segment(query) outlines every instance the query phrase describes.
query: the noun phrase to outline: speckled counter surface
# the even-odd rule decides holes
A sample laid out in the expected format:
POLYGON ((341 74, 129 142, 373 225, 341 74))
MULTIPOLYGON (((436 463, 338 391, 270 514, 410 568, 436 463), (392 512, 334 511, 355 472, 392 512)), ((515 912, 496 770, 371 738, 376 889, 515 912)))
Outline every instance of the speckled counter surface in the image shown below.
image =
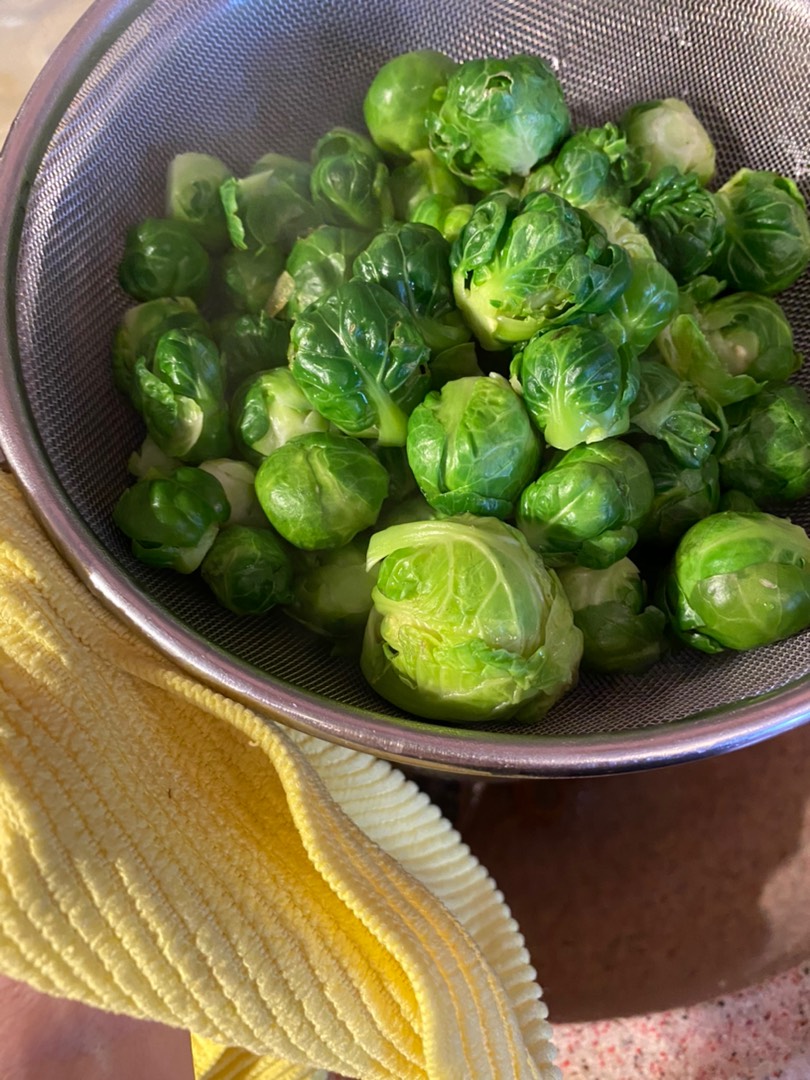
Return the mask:
MULTIPOLYGON (((810 726, 725 757, 656 772, 591 780, 463 785, 453 796, 453 815, 466 840, 496 878, 524 932, 548 1000, 565 1080, 810 1080, 810 726)), ((88 5, 88 0, 0 0, 0 143, 25 92, 49 53, 88 5)))

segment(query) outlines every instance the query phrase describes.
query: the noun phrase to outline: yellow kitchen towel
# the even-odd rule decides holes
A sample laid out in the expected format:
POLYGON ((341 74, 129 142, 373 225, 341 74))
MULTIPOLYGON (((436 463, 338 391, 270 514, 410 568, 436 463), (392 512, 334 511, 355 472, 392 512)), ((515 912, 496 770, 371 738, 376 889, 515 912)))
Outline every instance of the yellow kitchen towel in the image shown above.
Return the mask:
POLYGON ((179 670, 109 613, 69 571, 31 515, 13 479, 0 473, 0 970, 45 992, 192 1031, 197 1075, 208 1080, 304 1080, 332 1071, 361 1080, 550 1080, 559 1076, 544 1005, 520 932, 490 877, 423 793, 388 764, 290 730, 216 693, 179 670))

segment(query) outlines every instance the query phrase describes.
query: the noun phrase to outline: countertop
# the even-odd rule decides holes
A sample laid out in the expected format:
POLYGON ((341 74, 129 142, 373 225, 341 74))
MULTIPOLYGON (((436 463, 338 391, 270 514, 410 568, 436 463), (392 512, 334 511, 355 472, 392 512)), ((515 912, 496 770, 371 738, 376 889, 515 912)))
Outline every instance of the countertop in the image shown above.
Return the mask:
MULTIPOLYGON (((565 1080, 653 1078, 671 1080, 806 1080, 810 1075, 810 747, 810 727, 723 757, 648 773, 585 780, 424 785, 454 819, 467 842, 495 877, 523 930, 548 1001, 565 1080)), ((23 96, 50 52, 88 5, 87 0, 0 0, 0 143, 23 96)))

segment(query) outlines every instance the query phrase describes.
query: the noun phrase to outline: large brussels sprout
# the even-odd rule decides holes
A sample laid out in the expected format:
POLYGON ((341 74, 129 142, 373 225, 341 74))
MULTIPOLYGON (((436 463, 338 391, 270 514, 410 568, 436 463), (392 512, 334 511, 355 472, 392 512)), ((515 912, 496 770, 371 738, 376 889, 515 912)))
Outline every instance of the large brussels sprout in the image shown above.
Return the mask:
POLYGON ((790 636, 810 626, 810 539, 802 528, 772 514, 726 511, 711 515, 692 526, 680 541, 667 577, 664 595, 669 619, 679 637, 687 644, 706 653, 718 653, 724 649, 745 650, 762 646, 790 636))
POLYGON ((364 533, 342 547, 326 550, 296 553, 292 595, 285 607, 285 612, 316 633, 333 638, 342 650, 359 652, 364 629, 372 606, 372 589, 377 577, 377 567, 367 569, 366 562, 368 540, 364 533))
POLYGON ((645 177, 646 165, 614 123, 608 123, 600 127, 586 128, 573 133, 560 147, 552 162, 541 165, 530 173, 524 186, 524 193, 539 190, 552 190, 576 207, 587 208, 594 203, 609 200, 625 203, 629 201, 630 191, 645 177))
POLYGON ((501 376, 459 378, 446 384, 440 392, 431 392, 411 415, 408 425, 407 448, 408 460, 418 483, 429 504, 442 514, 451 515, 467 513, 505 518, 511 515, 515 502, 521 491, 536 475, 542 445, 520 398, 501 376))
POLYGON ((247 462, 230 458, 217 458, 202 462, 198 468, 215 477, 221 484, 230 509, 225 525, 240 525, 256 528, 267 528, 267 519, 258 501, 255 490, 256 469, 247 462))
POLYGON ((522 492, 517 511, 517 523, 533 549, 540 553, 548 566, 559 566, 574 563, 601 570, 627 555, 638 540, 638 528, 651 508, 654 492, 652 479, 644 458, 636 449, 618 439, 609 439, 592 445, 575 447, 558 457, 545 472, 522 492))
POLYGON ((558 574, 572 609, 575 624, 583 634, 582 669, 605 673, 640 673, 646 671, 661 658, 665 649, 666 616, 660 609, 646 603, 646 588, 636 565, 627 557, 602 570, 578 566, 559 568, 558 574))
POLYGON ((234 247, 240 250, 262 250, 267 247, 279 245, 287 251, 298 236, 321 223, 321 218, 312 203, 310 188, 310 168, 306 164, 282 155, 270 154, 254 167, 254 172, 243 178, 231 177, 222 184, 220 193, 231 241, 234 247))
POLYGON ((375 523, 388 490, 388 473, 372 452, 358 440, 339 434, 316 432, 299 436, 285 443, 264 460, 257 472, 256 492, 266 516, 278 533, 296 547, 307 550, 341 547, 375 523))
POLYGON ((472 216, 475 206, 471 203, 457 202, 447 195, 435 194, 424 198, 411 210, 409 218, 412 222, 428 225, 438 230, 449 243, 453 244, 472 216))
POLYGON ((384 445, 405 445, 408 415, 428 390, 430 351, 416 323, 405 307, 380 285, 352 280, 307 308, 294 323, 291 336, 290 369, 310 404, 344 433, 377 440, 384 445))
POLYGON ((520 200, 500 191, 481 200, 453 246, 451 256, 456 301, 483 348, 496 351, 529 339, 537 332, 607 310, 629 284, 631 273, 630 261, 622 249, 607 242, 603 230, 588 215, 551 192, 533 192, 520 200))
POLYGON ((483 191, 493 191, 500 187, 513 175, 526 176, 537 163, 550 155, 569 130, 570 118, 561 87, 550 67, 539 56, 518 55, 507 58, 471 60, 461 64, 450 77, 446 85, 436 91, 437 109, 428 114, 429 146, 468 185, 483 191))
POLYGON ((800 367, 802 359, 795 351, 791 326, 778 304, 769 298, 752 293, 733 293, 697 306, 676 316, 659 336, 657 343, 666 362, 680 377, 692 383, 702 395, 722 407, 751 396, 769 382, 784 381, 800 367))
POLYGON ((426 342, 434 352, 439 352, 468 340, 471 334, 455 305, 452 278, 449 261, 450 245, 436 229, 428 225, 396 222, 379 232, 355 259, 353 269, 355 278, 379 284, 400 301, 412 315, 426 342))
POLYGON ((573 625, 571 609, 556 575, 532 552, 519 532, 497 519, 463 516, 394 526, 372 535, 369 545, 369 566, 381 563, 361 655, 361 668, 374 690, 396 705, 428 719, 465 722, 539 718, 576 681, 582 646, 581 632, 573 625))
POLYGON ((630 409, 631 430, 640 431, 664 443, 679 464, 689 468, 698 468, 711 454, 715 448, 718 426, 702 409, 692 384, 681 378, 656 355, 649 357, 642 357, 639 364, 639 391, 630 409))
POLYGON ((304 434, 330 430, 329 421, 313 408, 302 392, 289 369, 283 366, 255 374, 239 386, 231 402, 231 422, 235 445, 239 454, 258 467, 266 457, 290 440, 304 434))
POLYGON ((404 221, 412 220, 414 212, 429 197, 440 196, 455 204, 464 204, 468 198, 467 188, 434 153, 427 149, 415 151, 411 160, 394 168, 390 176, 390 187, 396 219, 404 221))
POLYGON ((323 224, 296 241, 287 259, 284 273, 275 292, 271 307, 278 312, 282 310, 289 319, 296 319, 305 308, 352 278, 354 259, 368 242, 368 233, 358 230, 323 224))
POLYGON ((639 539, 665 546, 674 545, 691 525, 719 510, 720 480, 717 458, 709 456, 696 467, 685 465, 678 461, 663 443, 644 440, 637 447, 647 463, 653 483, 654 495, 650 508, 638 528, 639 539))
POLYGON ((799 499, 810 493, 810 402, 805 390, 795 385, 769 387, 726 411, 730 429, 719 457, 721 477, 724 487, 738 490, 751 498, 759 505, 799 499))
POLYGON ((184 152, 176 155, 170 162, 167 173, 166 202, 167 216, 185 224, 196 238, 209 252, 218 253, 227 249, 230 242, 226 218, 220 195, 220 186, 233 175, 231 171, 220 159, 208 154, 195 152, 184 152))
POLYGON ((249 250, 232 250, 223 256, 217 269, 219 288, 224 305, 232 312, 259 315, 268 308, 280 275, 284 269, 285 257, 280 247, 274 244, 266 246, 259 251, 249 250))
POLYGON ((230 449, 230 439, 227 407, 224 396, 224 373, 218 349, 206 335, 179 330, 169 330, 158 340, 151 366, 141 359, 136 362, 135 371, 141 407, 148 433, 165 454, 196 465, 208 458, 226 456, 230 449))
POLYGON ((124 491, 113 510, 113 521, 131 540, 132 553, 141 561, 153 567, 169 568, 181 573, 190 573, 197 569, 213 543, 220 528, 228 519, 230 508, 221 484, 213 475, 191 466, 182 466, 169 475, 149 474, 124 491))
POLYGON ((565 450, 582 443, 591 443, 626 433, 630 422, 630 408, 638 389, 638 364, 633 357, 615 346, 599 329, 571 325, 536 335, 514 358, 511 367, 513 384, 522 394, 528 412, 550 446, 565 450))
POLYGON ((323 221, 338 226, 374 231, 393 218, 393 208, 389 185, 389 172, 375 146, 364 136, 345 128, 333 128, 317 142, 313 151, 313 168, 311 180, 312 199, 323 221))
POLYGON ((438 88, 444 86, 457 65, 451 58, 435 50, 424 49, 402 53, 385 63, 378 71, 368 88, 363 104, 364 120, 374 143, 384 152, 396 156, 408 156, 428 147, 427 117, 433 106, 433 95, 438 88))
POLYGON ((130 296, 144 302, 164 298, 184 296, 199 302, 206 294, 210 277, 210 259, 205 249, 194 236, 192 230, 182 222, 171 219, 147 218, 131 228, 126 235, 123 257, 118 268, 119 283, 130 296))
POLYGON ((650 240, 658 258, 680 284, 685 284, 708 269, 717 255, 724 238, 724 217, 715 196, 702 186, 694 173, 682 174, 673 166, 668 166, 659 172, 655 179, 641 191, 632 204, 631 211, 650 240))
POLYGON ((805 199, 794 181, 777 173, 744 168, 740 170, 717 191, 717 199, 726 222, 724 242, 711 271, 735 289, 773 295, 786 289, 798 279, 810 262, 810 226, 805 199))
POLYGON ((232 523, 221 529, 201 564, 201 576, 221 605, 238 615, 262 615, 278 604, 286 603, 291 596, 293 572, 290 558, 282 543, 269 528, 254 528, 232 523))
POLYGON ((224 317, 211 327, 218 345, 228 387, 232 390, 249 377, 263 371, 286 364, 290 333, 289 323, 260 312, 256 314, 243 314, 224 317))
POLYGON ((637 103, 622 116, 621 125, 631 146, 639 153, 649 167, 648 178, 653 180, 666 168, 673 166, 683 173, 694 172, 702 185, 708 184, 715 174, 715 148, 707 132, 688 104, 680 99, 666 98, 637 103))

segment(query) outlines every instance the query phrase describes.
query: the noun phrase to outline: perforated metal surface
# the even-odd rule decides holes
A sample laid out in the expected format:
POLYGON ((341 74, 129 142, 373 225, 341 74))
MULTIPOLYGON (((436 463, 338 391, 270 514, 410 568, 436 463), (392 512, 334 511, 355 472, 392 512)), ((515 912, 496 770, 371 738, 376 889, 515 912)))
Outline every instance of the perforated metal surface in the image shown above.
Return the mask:
MULTIPOLYGON (((360 125, 363 91, 382 61, 403 50, 431 46, 459 58, 533 51, 549 60, 560 77, 577 124, 615 119, 629 102, 665 95, 684 97, 701 117, 716 141, 720 181, 743 164, 793 175, 807 196, 810 182, 810 5, 793 0, 732 2, 576 3, 571 0, 470 0, 458 6, 436 0, 335 2, 324 0, 157 0, 153 3, 106 5, 135 12, 134 20, 88 74, 59 122, 33 183, 21 233, 12 326, 18 340, 11 359, 18 364, 34 424, 65 494, 127 577, 156 602, 149 626, 178 620, 237 660, 267 673, 264 704, 273 701, 274 687, 299 688, 330 700, 328 736, 363 741, 363 725, 370 720, 398 723, 401 715, 370 692, 358 671, 280 615, 241 621, 216 606, 195 581, 149 571, 132 559, 110 519, 110 509, 127 481, 126 458, 142 437, 139 423, 112 387, 109 359, 112 332, 128 302, 115 283, 125 228, 143 215, 162 212, 165 168, 172 155, 186 149, 214 152, 239 172, 268 149, 305 156, 316 138, 333 124, 360 125)), ((643 677, 585 680, 538 726, 537 734, 576 738, 586 756, 591 736, 658 726, 784 686, 810 673, 810 634, 767 649, 706 660, 696 654, 678 654, 643 677)), ((810 352, 810 278, 781 300, 793 324, 799 349, 810 352)), ((523 771, 543 773, 541 746, 523 771)), ((505 726, 490 741, 496 758, 498 738, 518 729, 505 726)), ((793 519, 808 525, 808 508, 800 507, 793 519)), ((254 691, 242 684, 237 689, 250 699, 254 691)))

